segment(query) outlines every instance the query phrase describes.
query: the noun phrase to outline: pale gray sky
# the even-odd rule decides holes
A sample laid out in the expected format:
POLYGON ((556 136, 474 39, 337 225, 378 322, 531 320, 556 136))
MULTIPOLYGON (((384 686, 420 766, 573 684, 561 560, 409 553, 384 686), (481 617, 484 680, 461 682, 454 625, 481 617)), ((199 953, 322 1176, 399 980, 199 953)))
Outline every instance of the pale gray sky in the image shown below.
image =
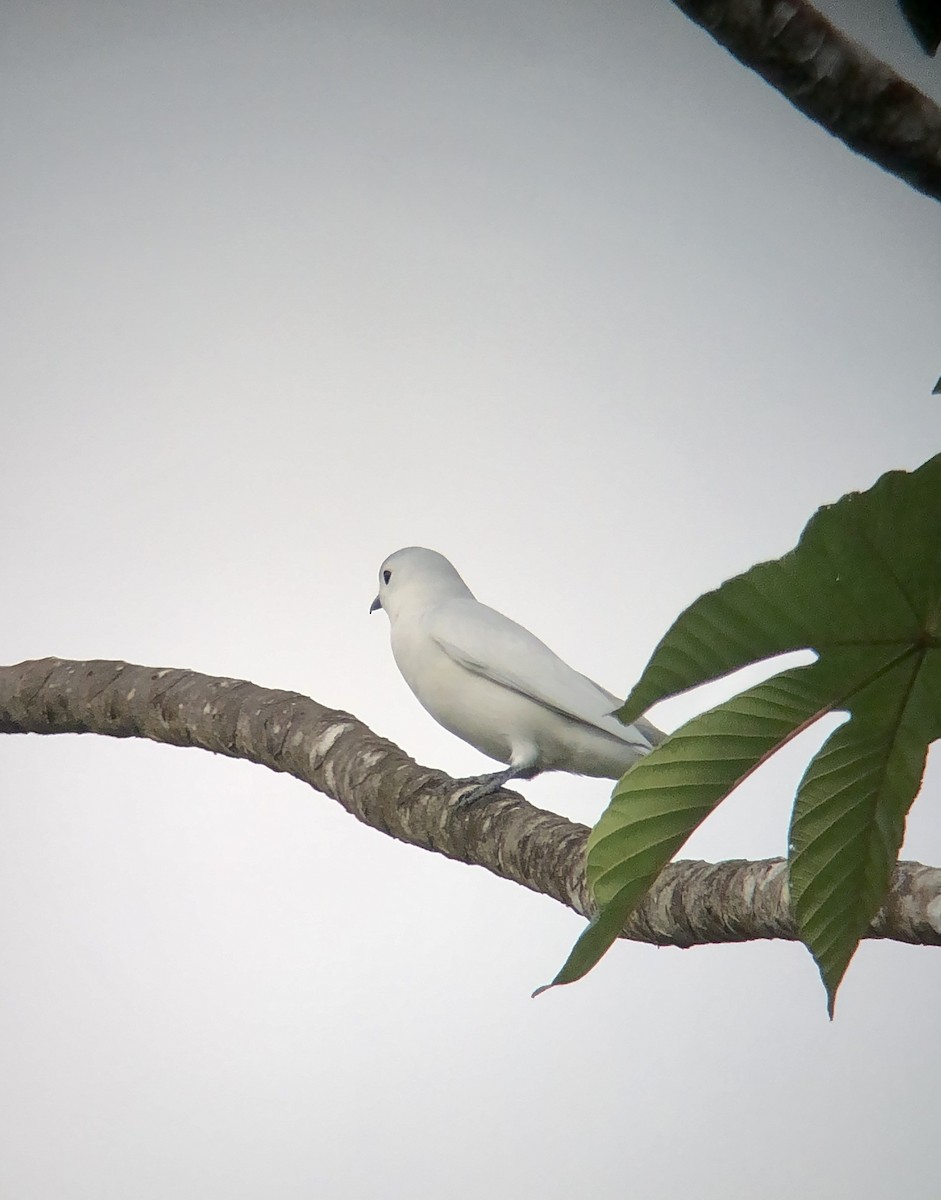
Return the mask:
MULTIPOLYGON (((624 693, 679 608, 726 576, 788 549, 816 506, 938 450, 941 275, 938 207, 813 126, 666 3, 376 3, 19 3, 0 17, 0 97, 4 430, 0 657, 113 657, 250 678, 349 709, 422 761, 465 775, 490 764, 435 725, 410 697, 392 662, 385 619, 366 615, 381 558, 403 544, 426 544, 447 553, 480 597, 527 624, 579 669, 624 693)), ((938 954, 870 943, 856 956, 830 1026, 815 968, 801 947, 772 944, 676 951, 619 945, 585 983, 529 1000, 561 963, 582 922, 544 898, 372 833, 294 780, 201 753, 87 738, 6 738, 0 748, 0 1196, 14 1200, 217 1200, 434 1197, 872 1197, 937 1190, 938 954)), ((716 858, 781 853, 788 807, 814 735, 760 775, 694 838, 689 853, 716 858)), ((827 9, 919 85, 941 97, 938 64, 920 56, 892 3, 832 3, 827 9)), ((554 776, 521 787, 536 802, 591 822, 606 802, 606 783, 554 776)), ((941 863, 937 769, 910 823, 907 856, 941 863)))

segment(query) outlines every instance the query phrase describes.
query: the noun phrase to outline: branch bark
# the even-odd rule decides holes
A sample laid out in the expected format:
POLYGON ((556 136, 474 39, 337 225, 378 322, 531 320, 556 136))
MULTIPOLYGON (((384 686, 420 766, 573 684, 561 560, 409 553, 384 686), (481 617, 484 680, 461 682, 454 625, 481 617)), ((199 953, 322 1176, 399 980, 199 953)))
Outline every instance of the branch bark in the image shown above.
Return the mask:
POLYGON ((934 199, 941 199, 941 107, 834 26, 805 0, 672 0, 675 4, 745 65, 759 74, 802 112, 853 149, 934 199))
MULTIPOLYGON (((507 791, 466 810, 453 806, 462 785, 442 772, 421 766, 349 714, 326 707, 298 693, 265 689, 245 681, 211 677, 187 670, 148 667, 113 661, 80 662, 48 658, 0 668, 0 733, 89 733, 117 737, 141 737, 172 745, 191 746, 254 762, 293 776, 336 800, 356 819, 396 839, 491 872, 554 899, 587 917, 593 910, 582 867, 588 828, 533 806, 507 791)), ((655 944, 681 946, 763 939, 797 940, 789 903, 784 860, 709 862, 680 861, 669 865, 625 926, 622 937, 655 944)), ((941 945, 941 869, 905 862, 897 865, 888 901, 873 922, 867 936, 926 945, 941 945)))

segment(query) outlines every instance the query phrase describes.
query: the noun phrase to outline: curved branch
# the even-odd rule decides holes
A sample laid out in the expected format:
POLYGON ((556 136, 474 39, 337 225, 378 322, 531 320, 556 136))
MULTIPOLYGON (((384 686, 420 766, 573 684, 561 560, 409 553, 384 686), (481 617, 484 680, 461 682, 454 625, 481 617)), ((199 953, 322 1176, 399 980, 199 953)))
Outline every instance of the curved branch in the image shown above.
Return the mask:
POLYGON ((801 111, 847 145, 931 197, 941 200, 941 110, 932 100, 836 28, 805 0, 672 0, 678 7, 744 64, 759 74, 801 111))
MULTIPOLYGON (((183 669, 161 669, 109 661, 78 662, 49 658, 0 668, 0 733, 90 733, 118 737, 141 737, 173 745, 191 746, 254 762, 290 774, 336 800, 358 820, 394 838, 488 871, 552 898, 586 916, 593 910, 582 867, 588 828, 534 807, 509 791, 465 810, 452 804, 462 786, 442 772, 419 766, 392 743, 377 736, 350 714, 330 709, 298 693, 265 689, 245 681, 211 677, 183 669)), ((681 946, 771 938, 797 940, 789 905, 784 860, 671 863, 625 926, 623 937, 656 944, 681 946)), ((872 924, 868 936, 941 946, 941 870, 914 863, 898 864, 887 904, 872 924)))

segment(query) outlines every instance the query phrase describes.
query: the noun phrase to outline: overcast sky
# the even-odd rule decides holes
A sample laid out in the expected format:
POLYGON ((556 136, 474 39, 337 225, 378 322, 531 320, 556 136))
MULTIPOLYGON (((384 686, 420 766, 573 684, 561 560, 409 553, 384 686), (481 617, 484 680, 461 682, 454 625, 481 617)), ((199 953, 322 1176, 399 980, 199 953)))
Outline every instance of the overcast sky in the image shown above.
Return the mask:
MULTIPOLYGON (((420 760, 460 776, 492 765, 436 726, 411 697, 393 665, 384 615, 367 616, 381 559, 401 545, 424 544, 447 553, 479 597, 529 626, 575 666, 623 695, 679 609, 727 576, 789 549, 816 506, 925 459, 941 446, 941 242, 938 206, 821 132, 664 1, 124 3, 7 0, 0 21, 2 487, 0 662, 53 654, 185 666, 303 692, 354 713, 420 760)), ((559 967, 583 922, 548 899, 369 831, 298 781, 204 753, 85 737, 22 738, 0 743, 0 1196, 14 1200, 283 1200, 430 1197, 875 1198, 938 1191, 938 952, 867 943, 854 959, 830 1025, 815 965, 802 947, 773 943, 677 951, 619 944, 583 983, 529 1000, 559 967)), ((820 733, 812 732, 737 794, 688 844, 692 857, 760 857, 784 852, 789 798, 820 733)), ((827 11, 920 86, 941 98, 940 66, 920 54, 893 3, 832 3, 827 11)), ((590 823, 607 800, 606 782, 550 776, 520 786, 533 801, 590 823)), ((905 856, 941 864, 940 777, 933 769, 909 825, 905 856)))

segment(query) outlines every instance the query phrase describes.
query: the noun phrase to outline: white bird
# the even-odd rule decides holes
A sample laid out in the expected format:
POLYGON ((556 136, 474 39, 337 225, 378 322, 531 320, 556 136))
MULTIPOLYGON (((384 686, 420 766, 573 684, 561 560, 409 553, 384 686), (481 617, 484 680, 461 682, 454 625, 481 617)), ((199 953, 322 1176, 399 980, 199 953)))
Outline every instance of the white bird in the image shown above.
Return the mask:
POLYGON ((512 778, 531 778, 545 770, 616 779, 666 736, 643 717, 627 727, 612 714, 622 701, 569 666, 524 627, 477 601, 452 564, 438 552, 414 546, 396 551, 383 562, 379 575, 379 592, 369 610, 384 609, 390 619, 392 652, 403 678, 424 708, 444 727, 488 756, 509 765, 507 770, 476 778, 477 787, 460 800, 466 804, 499 790, 512 778))

